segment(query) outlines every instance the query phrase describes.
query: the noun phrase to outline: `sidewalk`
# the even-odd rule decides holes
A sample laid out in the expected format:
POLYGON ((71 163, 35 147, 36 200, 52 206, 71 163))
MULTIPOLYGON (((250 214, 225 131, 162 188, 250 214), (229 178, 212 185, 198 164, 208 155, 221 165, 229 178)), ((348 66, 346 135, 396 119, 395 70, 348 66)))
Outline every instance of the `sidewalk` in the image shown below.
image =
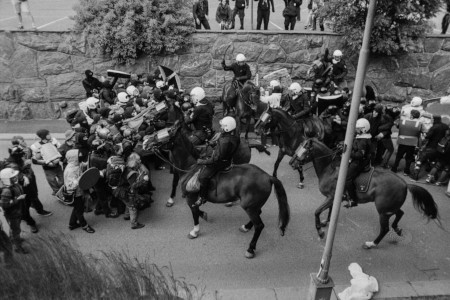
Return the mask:
MULTIPOLYGON (((439 299, 450 299, 450 280, 438 280, 434 281, 399 282, 389 283, 379 282, 379 292, 375 294, 372 299, 377 300, 401 300, 412 299, 416 300, 439 299)), ((308 291, 309 287, 284 287, 282 288, 241 289, 231 290, 219 290, 205 294, 204 300, 295 300, 304 300, 308 299, 308 291)), ((350 282, 348 286, 339 285, 335 286, 332 293, 331 300, 338 300, 337 295, 350 286, 350 282)))
POLYGON ((16 135, 20 135, 29 140, 33 140, 37 137, 35 134, 37 130, 42 129, 48 129, 52 135, 54 137, 58 139, 64 139, 64 132, 70 128, 70 127, 66 120, 62 119, 57 120, 38 120, 16 121, 0 121, 0 140, 11 140, 12 137, 16 135))

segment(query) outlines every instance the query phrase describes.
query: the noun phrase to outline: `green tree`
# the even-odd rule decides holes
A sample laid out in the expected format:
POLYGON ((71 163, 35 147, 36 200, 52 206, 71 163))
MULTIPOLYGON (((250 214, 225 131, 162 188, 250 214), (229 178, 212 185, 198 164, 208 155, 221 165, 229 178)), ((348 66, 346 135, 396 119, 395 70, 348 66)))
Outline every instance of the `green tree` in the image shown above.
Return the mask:
MULTIPOLYGON (((408 51, 408 43, 422 37, 433 29, 428 20, 436 15, 442 4, 441 0, 378 0, 375 19, 370 42, 370 47, 372 52, 386 54, 390 55, 408 51)), ((328 0, 320 10, 320 15, 326 20, 330 21, 332 30, 337 33, 342 34, 344 38, 345 46, 352 53, 356 53, 361 47, 367 13, 368 10, 369 0, 328 0)))
POLYGON ((156 55, 164 53, 173 53, 189 45, 191 40, 190 35, 194 31, 191 11, 192 3, 188 0, 80 0, 79 4, 75 5, 75 30, 83 31, 89 35, 93 48, 99 53, 108 54, 120 63, 134 64, 136 58, 143 54, 156 55))

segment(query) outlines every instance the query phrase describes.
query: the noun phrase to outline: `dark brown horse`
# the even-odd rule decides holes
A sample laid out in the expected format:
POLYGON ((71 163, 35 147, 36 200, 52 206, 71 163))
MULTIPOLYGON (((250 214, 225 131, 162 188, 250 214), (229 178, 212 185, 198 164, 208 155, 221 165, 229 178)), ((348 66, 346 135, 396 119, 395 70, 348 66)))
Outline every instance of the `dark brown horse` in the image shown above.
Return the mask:
MULTIPOLYGON (((323 140, 324 134, 324 128, 322 123, 318 117, 314 116, 303 122, 298 122, 284 110, 268 108, 262 115, 255 126, 255 131, 271 129, 272 130, 277 129, 280 135, 279 140, 279 146, 280 146, 277 159, 274 166, 273 176, 277 178, 277 171, 280 163, 285 155, 293 156, 296 150, 307 136, 316 136, 323 140)), ((299 188, 303 188, 304 175, 301 166, 298 169, 300 180, 297 186, 299 188)))
POLYGON ((252 118, 254 118, 258 110, 261 106, 260 97, 260 91, 258 87, 251 81, 247 81, 241 89, 236 90, 237 97, 231 97, 232 93, 230 93, 232 89, 235 89, 233 82, 229 82, 224 85, 222 93, 223 108, 224 112, 224 116, 229 115, 235 117, 237 124, 238 132, 242 132, 242 120, 245 120, 246 129, 245 132, 245 138, 248 139, 248 134, 250 126, 250 122, 252 118))
MULTIPOLYGON (((369 249, 378 245, 383 238, 389 231, 389 220, 392 215, 396 215, 391 227, 400 237, 403 231, 397 226, 404 213, 401 208, 406 199, 408 189, 412 195, 414 207, 426 217, 429 219, 435 219, 439 222, 438 208, 431 194, 425 189, 419 186, 406 183, 402 178, 390 171, 379 169, 375 169, 367 192, 363 193, 357 191, 357 198, 359 203, 363 203, 374 202, 379 215, 380 229, 379 234, 374 241, 365 242, 364 248, 369 249)), ((305 140, 297 151, 290 163, 295 169, 298 165, 312 161, 319 180, 319 190, 326 198, 322 205, 316 210, 315 215, 316 228, 320 238, 324 238, 324 231, 321 229, 327 225, 333 203, 339 169, 338 167, 339 163, 335 158, 337 153, 330 149, 316 138, 311 138, 305 140), (324 223, 320 222, 320 214, 327 209, 329 209, 328 220, 324 223)))
MULTIPOLYGON (((245 254, 246 258, 253 258, 255 255, 256 244, 264 226, 260 216, 261 209, 269 197, 274 185, 279 207, 279 226, 283 236, 290 219, 290 211, 285 190, 281 182, 276 178, 269 175, 257 166, 250 164, 234 165, 231 170, 216 175, 211 181, 207 201, 214 203, 226 203, 233 201, 240 200, 240 205, 246 212, 251 220, 248 223, 240 227, 240 231, 247 232, 254 226, 255 228, 254 234, 249 246, 245 254)), ((199 231, 199 217, 207 220, 207 214, 200 210, 198 200, 198 193, 190 193, 186 191, 186 185, 188 180, 201 166, 196 166, 196 161, 198 157, 198 152, 187 137, 182 125, 178 123, 171 128, 170 138, 157 146, 167 146, 171 154, 171 163, 178 171, 187 173, 182 178, 182 189, 187 199, 187 203, 191 210, 194 220, 194 229, 187 235, 191 239, 197 238, 199 231)))

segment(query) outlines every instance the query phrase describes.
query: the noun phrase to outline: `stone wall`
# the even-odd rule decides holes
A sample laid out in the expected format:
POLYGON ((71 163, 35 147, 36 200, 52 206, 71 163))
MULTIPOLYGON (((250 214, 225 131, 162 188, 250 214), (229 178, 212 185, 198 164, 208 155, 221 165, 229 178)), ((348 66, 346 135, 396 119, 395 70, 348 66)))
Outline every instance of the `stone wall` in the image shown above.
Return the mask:
MULTIPOLYGON (((91 41, 81 34, 70 32, 0 32, 0 119, 42 119, 58 117, 59 102, 66 100, 71 108, 84 98, 85 93, 81 83, 86 69, 92 69, 96 76, 105 75, 108 68, 140 73, 148 72, 160 63, 178 72, 181 78, 183 88, 187 89, 197 86, 203 86, 209 97, 218 97, 225 82, 232 78, 232 73, 223 71, 220 64, 225 54, 228 64, 239 53, 244 53, 254 74, 259 73, 261 77, 269 73, 283 68, 287 69, 292 79, 309 86, 311 82, 305 82, 307 69, 315 57, 327 47, 332 50, 340 46, 340 36, 327 33, 293 32, 199 32, 194 34, 192 47, 175 55, 160 57, 141 57, 134 66, 119 66, 107 56, 96 57, 91 50, 91 41)), ((366 79, 366 83, 372 85, 384 101, 404 101, 416 95, 426 98, 431 98, 448 94, 450 85, 450 39, 438 36, 431 36, 409 46, 410 52, 406 55, 391 57, 371 57, 366 79)), ((356 69, 357 56, 346 59, 349 70, 348 80, 353 82, 356 69)))

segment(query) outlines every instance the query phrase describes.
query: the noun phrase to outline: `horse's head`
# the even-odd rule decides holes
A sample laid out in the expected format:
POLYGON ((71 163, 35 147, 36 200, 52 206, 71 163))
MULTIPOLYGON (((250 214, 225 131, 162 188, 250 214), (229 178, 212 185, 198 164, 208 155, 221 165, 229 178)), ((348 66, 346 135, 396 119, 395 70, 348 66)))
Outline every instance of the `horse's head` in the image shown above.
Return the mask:
POLYGON ((170 150, 173 146, 173 142, 177 134, 180 130, 182 126, 182 122, 176 121, 173 126, 166 128, 160 130, 144 138, 144 150, 151 150, 155 151, 163 149, 166 150, 170 150))
POLYGON ((295 152, 295 153, 289 163, 294 169, 298 169, 301 166, 309 162, 313 159, 313 148, 314 138, 309 138, 305 140, 304 140, 295 152))
POLYGON ((247 81, 243 87, 242 90, 242 95, 245 99, 243 100, 247 100, 248 99, 252 106, 256 107, 256 105, 260 100, 260 90, 253 82, 249 81, 247 81))

